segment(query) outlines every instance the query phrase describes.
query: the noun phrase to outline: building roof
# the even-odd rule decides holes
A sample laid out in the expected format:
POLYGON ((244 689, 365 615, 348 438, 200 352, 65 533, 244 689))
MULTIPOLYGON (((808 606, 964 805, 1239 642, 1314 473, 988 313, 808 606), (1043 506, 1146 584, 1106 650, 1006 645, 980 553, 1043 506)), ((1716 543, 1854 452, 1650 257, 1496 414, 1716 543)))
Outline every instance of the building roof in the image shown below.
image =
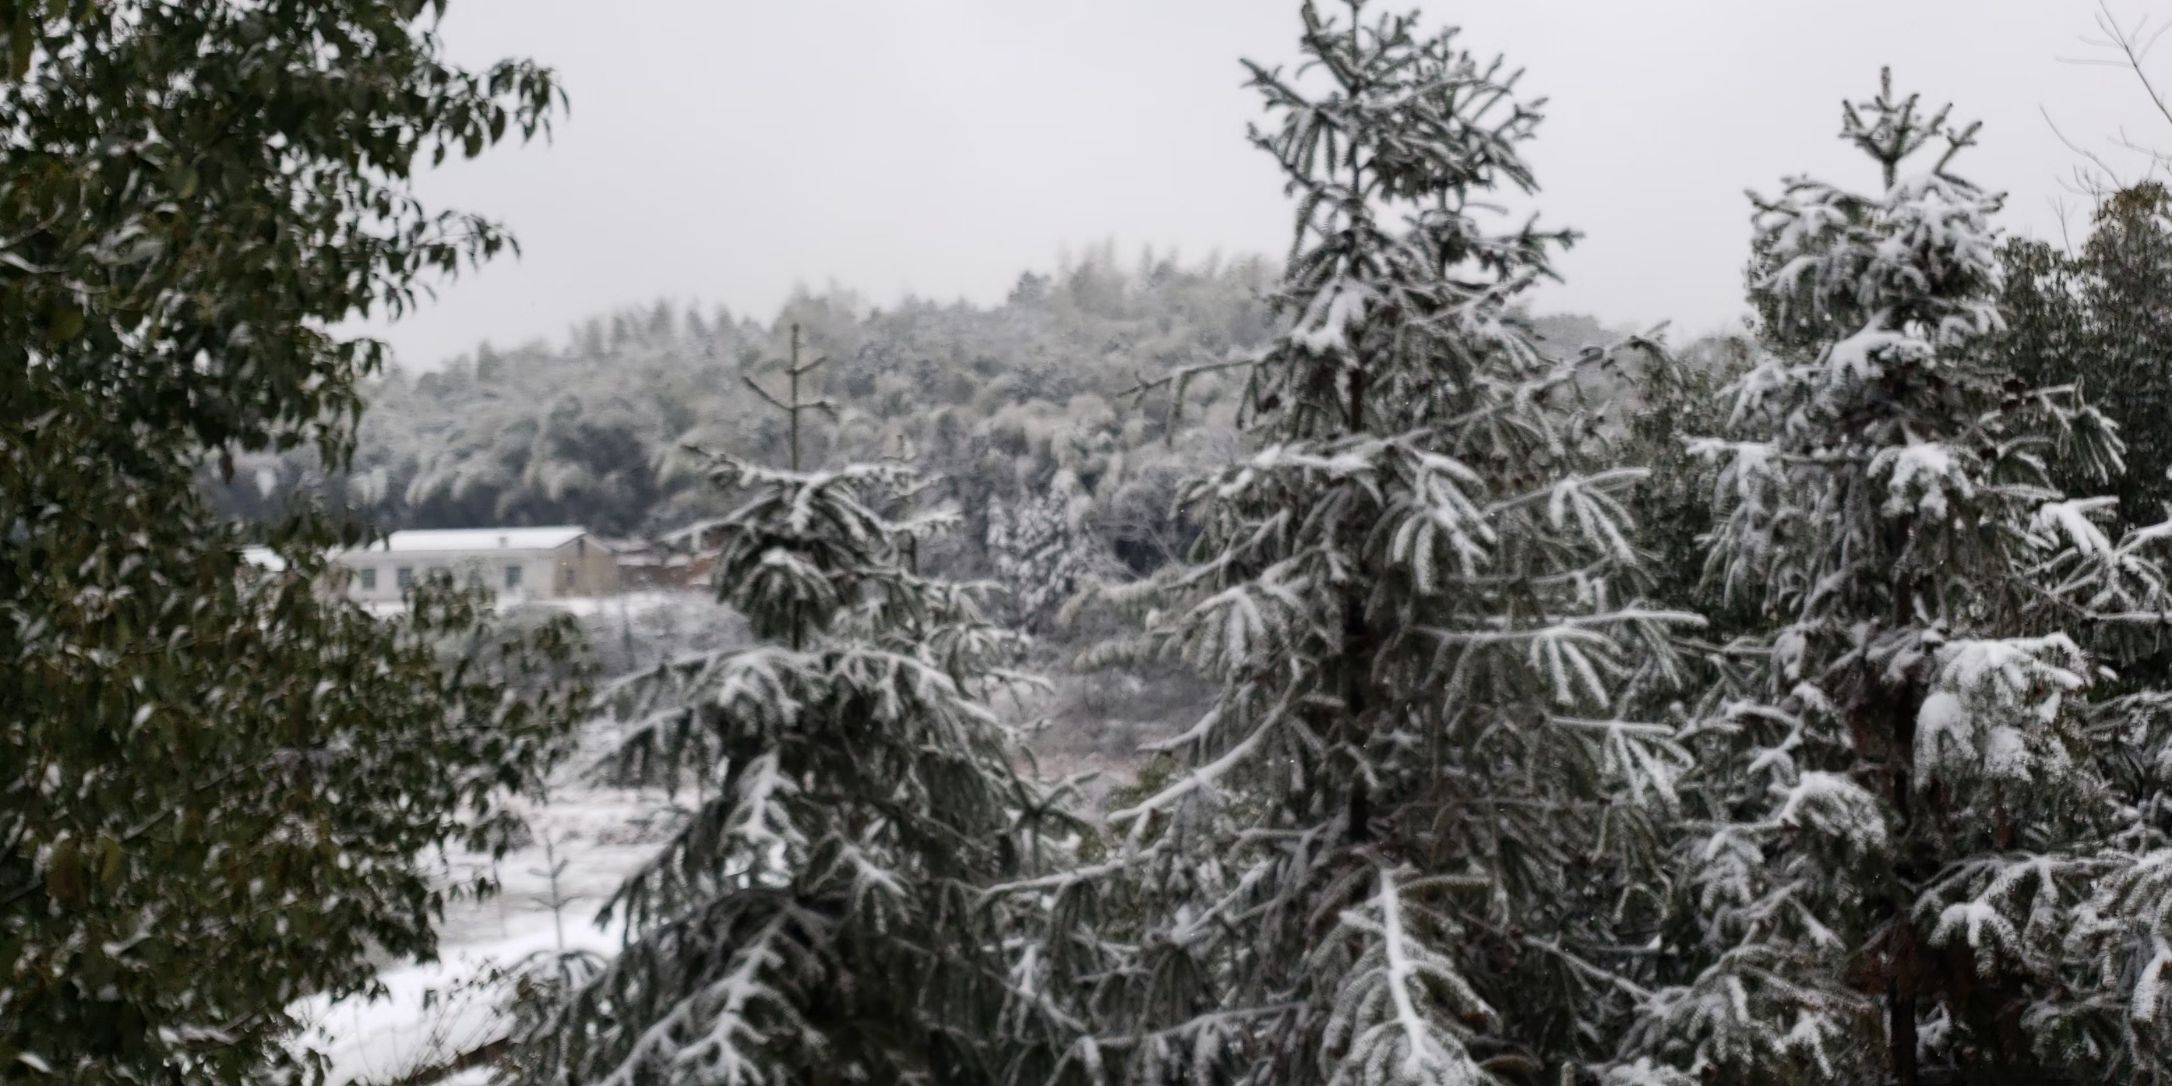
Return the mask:
POLYGON ((719 517, 698 520, 657 537, 662 544, 670 546, 682 543, 698 543, 701 536, 725 524, 727 519, 719 517))
POLYGON ((284 572, 288 566, 286 560, 270 548, 263 546, 245 546, 241 553, 243 560, 248 563, 271 572, 284 572))
POLYGON ((529 528, 490 527, 465 529, 423 530, 403 530, 390 533, 384 540, 369 547, 371 552, 477 552, 497 550, 549 550, 561 547, 589 534, 578 525, 529 528))

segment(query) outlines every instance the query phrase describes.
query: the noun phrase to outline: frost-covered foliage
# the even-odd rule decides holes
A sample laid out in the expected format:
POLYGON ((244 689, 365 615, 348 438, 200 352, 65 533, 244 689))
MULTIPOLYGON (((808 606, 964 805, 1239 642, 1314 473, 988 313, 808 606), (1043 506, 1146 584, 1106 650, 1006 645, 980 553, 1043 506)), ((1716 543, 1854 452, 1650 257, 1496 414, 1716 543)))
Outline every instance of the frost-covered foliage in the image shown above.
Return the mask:
MULTIPOLYGON (((1069 520, 1081 554, 1146 572, 1183 552, 1193 528, 1170 504, 1174 481, 1230 449, 1240 374, 1207 374, 1192 384, 1183 413, 1117 411, 1114 404, 1141 373, 1260 347, 1269 332, 1262 292, 1274 279, 1273 263, 1259 258, 1191 259, 1149 250, 1127 261, 1110 246, 1096 245, 1046 271, 1025 273, 1008 299, 994 306, 912 300, 878 310, 844 287, 794 297, 768 321, 669 301, 579 322, 561 342, 478 348, 427 370, 395 371, 369 384, 352 472, 329 472, 306 450, 245 456, 232 486, 207 473, 206 486, 231 512, 254 519, 274 514, 298 494, 310 494, 390 528, 579 523, 608 536, 662 533, 729 510, 681 451, 686 444, 732 449, 763 462, 785 462, 786 429, 740 381, 786 348, 787 326, 800 324, 811 349, 827 354, 842 424, 805 438, 811 460, 878 457, 908 443, 964 524, 922 556, 930 572, 999 579, 988 517, 1042 502, 1061 484, 1076 487, 1069 520)), ((1583 318, 1539 317, 1534 325, 1572 349, 1597 331, 1583 318)))
POLYGON ((1651 555, 1653 597, 1702 613, 1707 619, 1706 639, 1724 636, 1719 630, 1730 628, 1742 617, 1701 578, 1714 511, 1710 499, 1718 468, 1690 451, 1690 439, 1710 435, 1724 426, 1728 411, 1722 390, 1748 368, 1752 347, 1742 335, 1730 334, 1701 338, 1662 360, 1649 351, 1634 352, 1633 360, 1644 363, 1625 375, 1629 391, 1611 405, 1622 421, 1618 456, 1647 469, 1652 477, 1638 494, 1638 544, 1651 555))
POLYGON ((1533 190, 1518 148, 1540 119, 1507 70, 1463 51, 1452 31, 1421 37, 1409 17, 1327 19, 1306 3, 1302 70, 1250 69, 1277 125, 1252 137, 1283 169, 1298 203, 1294 248, 1275 301, 1281 332, 1249 366, 1249 455, 1185 486, 1180 499, 1202 527, 1195 560, 1111 595, 1148 613, 1145 632, 1094 657, 1158 653, 1186 659, 1220 686, 1210 711, 1167 745, 1176 770, 1112 815, 1114 840, 1095 866, 1017 886, 1065 918, 1105 917, 1106 943, 1052 942, 1044 960, 1052 976, 1083 977, 1096 1032, 1071 1051, 1071 1070, 1150 1082, 1482 1084, 1591 1057, 1629 1007, 1619 931, 1650 914, 1626 887, 1645 871, 1682 757, 1669 727, 1617 718, 1616 707, 1670 658, 1668 629, 1687 619, 1635 603, 1628 495, 1640 473, 1587 463, 1569 389, 1574 369, 1539 353, 1511 303, 1548 274, 1548 255, 1568 237, 1527 227, 1496 234, 1480 220, 1490 189, 1533 190))
MULTIPOLYGON (((2110 480, 2108 492, 2120 497, 2119 523, 2145 525, 2163 517, 2172 491, 2172 331, 2172 191, 2152 181, 2111 195, 2097 210, 2092 231, 2077 251, 2070 253, 2044 243, 2024 240, 2009 243, 2002 253, 2006 278, 2002 299, 2009 325, 1998 346, 2002 362, 2020 377, 2033 383, 2076 383, 2118 426, 2125 448, 2124 469, 2110 480)), ((2054 480, 2069 488, 2087 485, 2099 466, 2078 462, 2055 466, 2054 480)))
POLYGON ((2055 457, 2116 464, 2117 441, 2070 387, 2030 388, 1995 365, 2000 274, 1990 220, 2000 201, 1950 171, 1976 133, 1893 93, 1888 77, 1876 99, 1845 110, 1843 136, 1878 163, 1884 187, 1865 195, 1804 178, 1757 207, 1753 297, 1764 317, 1762 356, 1733 386, 1730 432, 1697 445, 1719 465, 1709 577, 1762 616, 1763 630, 1735 647, 1752 665, 1741 686, 1697 732, 1700 773, 1683 784, 1694 833, 1677 855, 1683 917, 1666 955, 1678 974, 1652 996, 1614 1083, 1922 1081, 1998 1070, 2046 1081, 2123 1082, 2157 1064, 2153 1026, 2129 1030, 2121 1008, 2150 993, 2146 931, 2133 923, 2137 903, 2091 891, 2142 884, 2134 843, 2160 835, 2114 794, 2105 771, 2118 752, 2086 699, 2120 623, 2165 607, 2161 570, 2146 553, 2163 529, 2112 539, 2110 499, 2066 499, 2049 482, 2055 457))
MULTIPOLYGON (((879 310, 844 288, 797 295, 768 320, 668 301, 578 322, 561 342, 479 348, 453 360, 420 359, 370 385, 353 472, 327 473, 306 453, 253 458, 234 487, 213 485, 221 500, 245 515, 278 508, 292 492, 315 492, 394 527, 582 523, 608 536, 663 531, 728 509, 681 450, 686 444, 730 448, 765 462, 784 463, 787 430, 740 381, 786 348, 787 327, 801 325, 810 350, 825 354, 844 417, 841 426, 805 437, 809 458, 878 456, 909 441, 967 523, 945 547, 966 552, 961 564, 930 553, 931 566, 980 572, 984 517, 992 502, 1037 499, 1059 473, 1069 473, 1098 510, 1171 457, 1159 416, 1116 414, 1108 402, 1146 369, 1258 346, 1266 335, 1266 309, 1256 295, 1274 276, 1269 261, 1143 252, 1134 267, 1110 246, 1095 246, 1046 272, 1025 274, 1009 299, 994 306, 907 300, 879 310)), ((1238 380, 1203 380, 1181 426, 1227 432, 1238 380)), ((1120 550, 1138 545, 1129 533, 1108 532, 1107 544, 1120 550)))
POLYGON ((618 684, 606 703, 629 723, 611 769, 624 778, 694 790, 684 828, 620 890, 608 909, 631 933, 621 954, 528 1038, 544 1082, 724 1084, 1036 1081, 1067 1028, 1010 979, 1004 954, 1005 914, 982 903, 983 886, 1032 874, 1043 860, 1038 832, 1051 800, 1012 771, 1010 737, 988 702, 1020 678, 1004 670, 1016 638, 981 617, 977 589, 921 577, 912 557, 920 542, 955 522, 951 514, 913 512, 920 484, 912 467, 892 461, 809 471, 773 470, 715 456, 710 477, 746 497, 724 521, 714 582, 720 598, 745 614, 757 644, 670 661, 618 684))
POLYGON ((1050 618, 1109 562, 1086 522, 1093 504, 1071 472, 1060 471, 1042 494, 1022 496, 1014 502, 995 501, 988 512, 985 542, 996 579, 1006 589, 1005 608, 1013 622, 1029 630, 1050 618))

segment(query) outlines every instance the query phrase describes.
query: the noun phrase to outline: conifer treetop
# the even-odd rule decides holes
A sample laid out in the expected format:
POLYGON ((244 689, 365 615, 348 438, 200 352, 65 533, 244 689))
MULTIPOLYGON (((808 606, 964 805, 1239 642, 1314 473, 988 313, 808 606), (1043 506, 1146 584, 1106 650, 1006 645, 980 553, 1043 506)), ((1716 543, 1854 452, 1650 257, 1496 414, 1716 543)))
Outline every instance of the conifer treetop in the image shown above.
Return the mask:
MULTIPOLYGON (((1857 333, 1833 350, 1829 368, 1845 373, 1864 371, 1868 354, 1888 349, 1891 335, 1916 334, 1943 348, 2004 327, 1995 305, 2000 273, 1996 256, 1997 234, 1990 221, 2004 201, 1951 172, 1953 158, 1975 144, 1980 122, 1956 128, 1947 105, 1925 115, 1918 95, 1896 97, 1886 69, 1879 94, 1865 102, 1844 104, 1841 136, 1877 164, 1883 184, 1876 192, 1859 193, 1807 177, 1789 178, 1778 200, 1755 195, 1753 293, 1773 333, 1793 343, 1857 333), (1924 152, 1936 147, 1936 159, 1925 162, 1924 152)), ((1939 354, 1917 352, 1916 361, 1937 364, 1939 354)))
POLYGON ((1640 868, 1683 761, 1667 724, 1625 718, 1625 696, 1667 668, 1670 631, 1695 619, 1639 603, 1626 495, 1642 473, 1595 462, 1573 392, 1574 362, 1543 353, 1513 306, 1568 234, 1489 227, 1488 192, 1536 187, 1517 150, 1539 120, 1502 64, 1473 58, 1450 31, 1421 36, 1411 16, 1329 18, 1307 3, 1299 71, 1250 66, 1274 125, 1252 139, 1281 165, 1296 206, 1292 254, 1274 301, 1282 331, 1250 365, 1247 455, 1185 486, 1180 501, 1202 530, 1193 561, 1114 595, 1151 616, 1129 650, 1184 658, 1219 686, 1212 709, 1161 747, 1171 764, 1110 816, 1121 837, 1102 864, 1013 888, 1055 896, 1059 910, 1139 918, 1086 955, 1091 1002, 1114 1027, 1080 1043, 1078 1066, 1121 1060, 1137 1079, 1470 1086, 1576 1061, 1624 1013, 1633 984, 1611 969, 1611 878, 1640 868))
MULTIPOLYGON (((711 477, 748 495, 716 528, 724 536, 713 576, 718 597, 746 614, 758 644, 670 661, 607 690, 604 704, 626 727, 609 769, 622 779, 695 792, 678 832, 619 889, 604 913, 625 923, 627 947, 529 1036, 529 1058, 544 1081, 571 1084, 675 1082, 744 1086, 806 1082, 1039 1082, 1036 1054, 1076 1027, 1011 982, 1006 913, 981 899, 984 886, 1030 873, 1044 862, 1037 823, 1061 819, 1051 798, 1012 767, 1013 736, 988 701, 1023 680, 1007 669, 1018 639, 981 617, 979 587, 928 579, 915 570, 914 544, 956 520, 947 510, 916 512, 918 474, 902 460, 779 470, 713 455, 711 477)), ((771 401, 792 418, 822 408, 801 383, 816 365, 796 355, 786 366, 789 390, 771 401)))
POLYGON ((1474 351, 1508 351, 1525 369, 1541 365, 1525 331, 1504 318, 1507 302, 1552 273, 1548 251, 1573 241, 1572 232, 1540 232, 1532 222, 1508 233, 1489 232, 1480 217, 1498 209, 1473 197, 1507 188, 1528 195, 1538 186, 1516 148, 1541 122, 1543 101, 1518 97, 1519 75, 1499 59, 1482 60, 1458 45, 1455 29, 1419 38, 1414 15, 1391 15, 1364 23, 1362 3, 1351 4, 1348 22, 1327 19, 1310 2, 1303 7, 1307 61, 1293 74, 1246 62, 1275 127, 1250 129, 1251 140, 1280 164, 1298 212, 1285 278, 1272 300, 1291 322, 1254 368, 1249 399, 1252 422, 1278 441, 1359 432, 1396 433, 1420 422, 1445 397, 1450 404, 1477 395, 1474 351))
MULTIPOLYGON (((1687 801, 1706 811, 1678 851, 1683 973, 1652 992, 1614 1082, 1785 1081, 1804 1076, 1913 1082, 1974 1067, 2119 1069, 2122 1029, 2103 1018, 2106 942, 2083 939, 2059 911, 2132 863, 2110 844, 2133 830, 2105 774, 2115 730, 2091 704, 2089 687, 2107 674, 2093 655, 2112 612, 2165 613, 2156 531, 2110 537, 2111 502, 2062 494, 2051 484, 2053 458, 2075 454, 2070 434, 2109 434, 2110 426, 2069 387, 2030 388, 1999 369, 1990 336, 2001 329, 1996 197, 1951 170, 1978 132, 1893 91, 1889 75, 1873 99, 1846 107, 1841 135, 1877 165, 1883 188, 1867 194, 1797 177, 1776 200, 1756 200, 1752 296, 1764 318, 1762 354, 1733 388, 1732 432, 1695 445, 1719 464, 1709 574, 1762 616, 1764 629, 1734 648, 1747 670, 1700 731, 1702 773, 1687 801)), ((2116 439, 2087 454, 2116 463, 2116 439)), ((2076 917, 2121 912, 2107 903, 2076 917)))

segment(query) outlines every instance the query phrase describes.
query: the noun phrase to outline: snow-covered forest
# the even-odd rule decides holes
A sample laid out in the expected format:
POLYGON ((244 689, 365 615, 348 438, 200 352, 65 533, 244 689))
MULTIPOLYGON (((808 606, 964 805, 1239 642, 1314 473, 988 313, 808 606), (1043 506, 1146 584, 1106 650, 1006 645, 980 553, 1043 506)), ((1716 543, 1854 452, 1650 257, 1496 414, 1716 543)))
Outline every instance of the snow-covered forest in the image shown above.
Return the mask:
MULTIPOLYGON (((1189 387, 1184 412, 1128 394, 1144 377, 1257 349, 1269 338, 1275 265, 1263 258, 1189 260, 1149 249, 1127 257, 1105 242, 1044 272, 1025 271, 1001 306, 913 301, 882 311, 843 288, 797 296, 766 323, 669 301, 579 322, 560 342, 478 349, 419 375, 395 369, 370 385, 353 464, 334 474, 311 449, 242 457, 231 485, 207 472, 216 495, 235 516, 269 517, 299 492, 389 528, 576 523, 620 537, 656 536, 729 511, 732 497, 707 484, 689 447, 727 449, 762 461, 782 461, 787 428, 741 380, 786 353, 792 327, 800 328, 807 351, 829 358, 821 380, 839 418, 806 434, 809 459, 880 456, 908 447, 970 520, 948 548, 973 572, 996 572, 989 542, 1015 532, 1014 523, 1053 521, 1095 559, 1141 572, 1179 556, 1190 538, 1171 507, 1177 481, 1239 448, 1235 415, 1242 378, 1205 373, 1189 387)), ((1547 316, 1535 321, 1547 349, 1568 355, 1615 337, 1586 317, 1547 316)), ((1019 575, 1040 594, 1016 602, 1024 613, 1052 612, 1068 584, 1019 575)))
POLYGON ((1555 222, 1532 157, 1552 107, 1470 29, 1368 0, 1296 3, 1289 53, 1242 62, 1258 113, 1245 138, 1282 181, 1288 248, 1271 256, 1195 257, 1102 244, 1019 276, 1005 301, 877 305, 836 286, 762 316, 672 300, 577 321, 562 336, 407 369, 351 322, 410 309, 512 245, 501 227, 418 200, 418 173, 568 123, 556 75, 527 60, 460 68, 423 3, 195 4, 1 5, 0 208, 0 1023, 0 1082, 815 1086, 851 1083, 1424 1086, 2067 1086, 2172 1082, 2172 190, 2172 109, 2148 50, 2161 27, 2101 17, 2107 63, 2130 74, 2166 127, 2121 137, 2136 170, 2078 151, 2086 224, 2056 245, 2009 232, 2000 180, 1974 168, 1997 133, 1894 68, 1834 93, 1839 169, 1771 178, 1747 196, 1742 327, 1697 335, 1546 313, 1577 224, 1555 222), (633 544, 697 528, 704 580, 611 595, 513 600, 440 571, 375 609, 349 598, 336 556, 386 530, 564 524, 633 544))

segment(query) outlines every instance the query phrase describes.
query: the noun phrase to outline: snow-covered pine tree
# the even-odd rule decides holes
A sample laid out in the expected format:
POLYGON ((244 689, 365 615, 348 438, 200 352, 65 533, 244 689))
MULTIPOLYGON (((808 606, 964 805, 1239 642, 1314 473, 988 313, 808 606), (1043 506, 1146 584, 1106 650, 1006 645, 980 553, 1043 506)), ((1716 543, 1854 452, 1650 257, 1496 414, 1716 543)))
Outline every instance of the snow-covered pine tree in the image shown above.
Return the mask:
POLYGON ((1680 761, 1668 727, 1616 719, 1619 693, 1671 657, 1669 628, 1688 617, 1649 610, 1624 598, 1636 564, 1623 501, 1639 472, 1586 464, 1575 437, 1570 364, 1545 358, 1510 305, 1549 274, 1549 253, 1570 238, 1529 226, 1496 234, 1481 221, 1490 191, 1536 188, 1518 149, 1540 120, 1500 61, 1475 59, 1449 30, 1421 37, 1412 16, 1370 17, 1358 2, 1332 21, 1306 2, 1300 71, 1249 67, 1276 125, 1252 137, 1279 164, 1297 201, 1294 247, 1277 293, 1282 331, 1250 366, 1248 428, 1257 453, 1187 486, 1181 499, 1203 528, 1196 559, 1117 595, 1157 611, 1131 649, 1180 655, 1220 683, 1211 711, 1165 747, 1182 765, 1163 786, 1112 817, 1119 840, 1098 866, 1030 883, 1056 910, 1137 923, 1100 948, 1052 947, 1059 970, 1091 979, 1100 1030, 1072 1053, 1080 1067, 1122 1066, 1132 1082, 1479 1084, 1555 1075, 1586 1056, 1628 1010, 1612 927, 1637 906, 1614 895, 1663 844, 1653 822, 1680 761))
POLYGON ((787 414, 795 463, 781 471, 713 455, 712 478, 750 494, 723 522, 714 582, 720 598, 744 613, 758 644, 674 661, 616 687, 607 704, 632 722, 613 767, 632 779, 698 787, 699 800, 674 838, 622 887, 605 913, 627 929, 623 952, 529 1038, 542 1081, 573 1084, 701 1084, 1037 1082, 1048 1062, 1034 1051, 1059 1052, 1071 1030, 1009 984, 1002 915, 981 897, 986 884, 1032 874, 1048 798, 1014 772, 1008 732, 987 703, 1020 678, 1004 670, 1015 637, 981 618, 977 588, 922 578, 912 557, 920 540, 955 521, 949 512, 913 513, 916 472, 897 460, 804 471, 796 461, 801 417, 828 404, 801 398, 801 382, 820 360, 801 362, 796 327, 786 397, 755 391, 787 414))
POLYGON ((1754 664, 1743 691, 1699 731, 1700 783, 1683 791, 1699 828, 1678 854, 1685 935, 1667 949, 1679 972, 1649 1002, 1616 1083, 2127 1082, 2135 1038, 2121 1021, 2135 950, 2102 938, 2117 902, 2082 909, 2092 885, 2131 886, 2145 832, 2105 776, 2122 751, 2084 695, 2128 619, 2154 623, 2164 607, 2161 570, 2142 553, 2164 530, 2107 539, 2112 499, 2066 499, 2048 484, 2048 461, 2116 466, 2117 442, 2070 388, 2030 388, 1995 365, 1992 336, 2001 326, 1992 216, 2000 200, 1950 171, 1977 132, 1892 91, 1889 73, 1875 99, 1845 108, 1842 136, 1878 164, 1883 188, 1863 195, 1810 179, 1791 179, 1781 199, 1756 202, 1752 295, 1763 317, 1761 358, 1732 388, 1734 434, 1700 443, 1721 465, 1709 576, 1762 609, 1766 628, 1739 647, 1754 664))
POLYGON ((1042 492, 1022 494, 1008 503, 999 497, 991 500, 984 540, 997 582, 1005 589, 1004 611, 1017 627, 1035 631, 1107 563, 1098 540, 1083 521, 1092 501, 1082 493, 1076 474, 1060 468, 1042 492))

